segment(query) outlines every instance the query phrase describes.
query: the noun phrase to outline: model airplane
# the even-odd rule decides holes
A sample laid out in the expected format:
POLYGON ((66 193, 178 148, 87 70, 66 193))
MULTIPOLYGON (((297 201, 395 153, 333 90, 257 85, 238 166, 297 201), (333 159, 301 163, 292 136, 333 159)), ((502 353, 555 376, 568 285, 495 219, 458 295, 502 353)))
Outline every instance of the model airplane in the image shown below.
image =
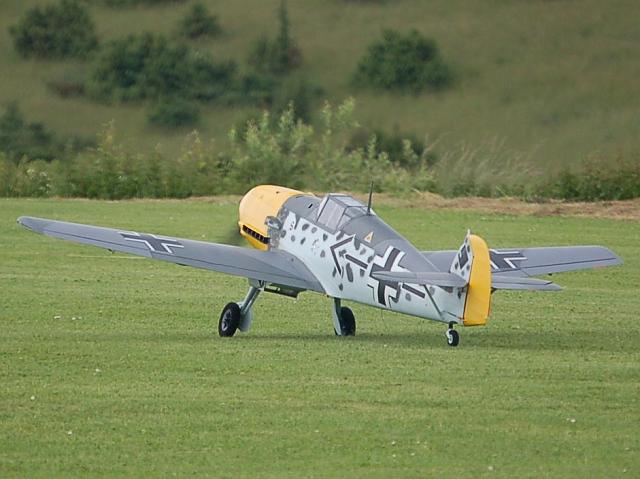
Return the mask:
POLYGON ((254 249, 29 217, 21 217, 17 220, 22 226, 42 234, 108 249, 248 278, 250 287, 243 301, 228 303, 221 312, 218 326, 219 336, 233 336, 237 329, 248 331, 253 320, 252 308, 261 291, 293 297, 306 290, 318 292, 332 298, 332 316, 335 335, 346 336, 356 334, 356 322, 352 311, 341 304, 343 299, 448 324, 446 335, 449 346, 456 346, 460 340, 454 325, 475 326, 486 324, 490 309, 491 295, 495 290, 559 290, 559 286, 546 279, 536 279, 531 276, 622 264, 621 260, 609 249, 597 246, 489 249, 484 239, 469 232, 458 251, 420 251, 377 216, 371 208, 371 193, 368 206, 345 194, 328 194, 322 198, 280 186, 262 185, 250 190, 240 201, 238 228, 254 249))

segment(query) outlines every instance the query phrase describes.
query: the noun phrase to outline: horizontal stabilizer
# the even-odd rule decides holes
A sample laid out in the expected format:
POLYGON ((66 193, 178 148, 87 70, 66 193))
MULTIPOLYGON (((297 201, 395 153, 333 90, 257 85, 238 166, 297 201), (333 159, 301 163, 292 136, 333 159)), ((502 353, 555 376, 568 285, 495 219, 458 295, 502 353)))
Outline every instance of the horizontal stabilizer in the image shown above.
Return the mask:
POLYGON ((432 285, 444 287, 454 287, 461 288, 467 285, 464 279, 457 275, 452 273, 438 272, 403 272, 379 271, 371 274, 375 279, 380 280, 400 283, 404 283, 422 285, 432 285))
MULTIPOLYGON (((623 262, 617 255, 607 248, 600 246, 563 246, 559 247, 503 248, 490 250, 490 255, 492 270, 494 274, 506 273, 523 277, 566 272, 587 269, 619 265, 623 262)), ((453 250, 446 251, 425 251, 421 253, 433 265, 435 270, 448 271, 451 262, 455 260, 457 252, 453 250)))
POLYGON ((548 280, 537 279, 533 278, 526 278, 508 275, 492 274, 492 288, 499 290, 527 290, 550 291, 555 291, 563 289, 560 286, 548 280))

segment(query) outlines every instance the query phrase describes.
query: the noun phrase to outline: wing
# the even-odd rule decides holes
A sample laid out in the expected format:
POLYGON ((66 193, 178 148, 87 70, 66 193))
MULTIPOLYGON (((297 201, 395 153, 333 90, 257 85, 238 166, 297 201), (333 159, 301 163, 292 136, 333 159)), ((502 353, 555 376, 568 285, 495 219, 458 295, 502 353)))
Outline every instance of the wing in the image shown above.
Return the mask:
POLYGON ((324 293, 325 291, 315 277, 301 261, 292 255, 282 251, 262 251, 227 245, 175 238, 115 229, 23 216, 18 219, 18 223, 34 232, 79 243, 87 244, 107 249, 157 259, 177 264, 220 272, 301 290, 310 290, 324 293))
MULTIPOLYGON (((529 279, 525 281, 521 280, 532 276, 550 274, 622 264, 622 260, 610 250, 601 246, 568 246, 564 247, 512 248, 490 249, 490 255, 492 271, 492 288, 497 289, 532 289, 543 290, 560 289, 549 281, 529 279)), ((457 251, 446 251, 422 252, 423 256, 432 263, 438 271, 447 271, 457 251)))

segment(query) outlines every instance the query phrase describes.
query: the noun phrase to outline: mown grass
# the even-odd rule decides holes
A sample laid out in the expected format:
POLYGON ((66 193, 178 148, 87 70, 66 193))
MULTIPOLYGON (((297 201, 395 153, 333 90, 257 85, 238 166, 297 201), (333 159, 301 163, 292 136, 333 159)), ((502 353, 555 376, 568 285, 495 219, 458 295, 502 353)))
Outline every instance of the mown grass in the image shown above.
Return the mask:
MULTIPOLYGON (((603 3, 596 0, 552 2, 544 1, 472 2, 465 0, 362 2, 300 0, 288 3, 293 32, 303 52, 303 73, 325 88, 327 98, 337 101, 355 93, 363 125, 440 138, 441 151, 447 151, 464 143, 472 150, 499 142, 505 149, 497 155, 495 169, 511 158, 541 172, 582 161, 588 156, 601 154, 604 162, 613 155, 637 152, 640 145, 640 84, 637 80, 640 62, 636 47, 639 37, 634 14, 636 3, 632 0, 603 3), (457 83, 447 91, 436 94, 400 95, 354 90, 348 83, 361 55, 386 27, 402 30, 414 28, 435 39, 456 74, 457 83)), ((102 124, 114 118, 119 130, 128 132, 128 139, 136 150, 151 149, 157 144, 170 153, 178 151, 186 132, 180 129, 168 132, 146 125, 144 105, 105 106, 82 99, 59 99, 47 91, 46 82, 69 71, 78 76, 85 67, 72 62, 22 61, 13 50, 7 30, 30 6, 50 0, 6 0, 0 4, 0 65, 5 73, 0 80, 0 103, 18 99, 30 118, 46 122, 61 134, 93 135, 102 124)), ((196 43, 199 47, 220 57, 244 60, 252 41, 262 33, 275 34, 275 12, 280 0, 235 2, 231 0, 209 0, 204 2, 219 18, 224 33, 221 37, 196 43)), ((186 2, 153 7, 113 9, 95 4, 91 7, 101 41, 147 30, 171 34, 190 5, 186 2)), ((223 142, 230 125, 247 114, 247 110, 212 106, 203 109, 201 131, 223 142)))
POLYGON ((461 345, 456 349, 446 347, 441 325, 354 305, 359 331, 355 338, 334 338, 327 298, 304 293, 297 301, 264 294, 256 305, 255 329, 230 340, 218 338, 214 331, 219 310, 228 301, 241 299, 246 287, 244 280, 107 252, 33 234, 16 225, 15 217, 26 214, 223 242, 236 214, 234 202, 170 201, 0 200, 0 277, 2 333, 0 337, 0 477, 122 477, 159 476, 238 477, 585 477, 632 477, 640 473, 638 422, 640 324, 637 320, 640 228, 637 221, 513 216, 443 210, 401 209, 379 204, 375 210, 424 250, 457 247, 468 226, 496 246, 590 243, 608 245, 626 260, 623 267, 561 275, 556 280, 567 289, 557 294, 503 293, 494 296, 493 315, 487 328, 461 329, 461 345))

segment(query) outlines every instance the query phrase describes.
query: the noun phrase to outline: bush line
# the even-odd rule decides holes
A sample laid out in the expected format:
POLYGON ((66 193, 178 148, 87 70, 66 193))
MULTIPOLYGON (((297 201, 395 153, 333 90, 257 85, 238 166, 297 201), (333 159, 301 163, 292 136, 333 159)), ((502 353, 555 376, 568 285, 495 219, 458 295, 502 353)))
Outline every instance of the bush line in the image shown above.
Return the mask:
POLYGON ((402 195, 417 191, 428 191, 450 196, 515 196, 531 201, 542 201, 553 198, 576 201, 620 200, 640 197, 640 160, 617 159, 615 164, 592 161, 578 171, 565 170, 555 177, 535 179, 528 173, 515 180, 508 175, 495 176, 486 161, 480 161, 466 149, 443 155, 433 164, 434 156, 430 147, 418 148, 409 140, 404 140, 393 161, 375 135, 370 136, 366 144, 354 145, 353 137, 359 126, 354 118, 354 102, 351 98, 335 108, 326 103, 321 112, 321 126, 314 128, 297 118, 292 104, 276 118, 265 112, 259 119, 251 119, 240 129, 233 128, 229 133, 230 149, 218 151, 213 144, 205 145, 196 131, 189 134, 183 152, 174 158, 159 153, 135 154, 126 151, 116 140, 114 123, 110 123, 101 134, 97 146, 69 152, 52 162, 23 156, 20 160, 0 152, 0 197, 78 197, 114 200, 132 198, 181 198, 196 196, 243 193, 257 184, 269 183, 320 191, 345 191, 366 192, 372 180, 376 191, 402 195))

